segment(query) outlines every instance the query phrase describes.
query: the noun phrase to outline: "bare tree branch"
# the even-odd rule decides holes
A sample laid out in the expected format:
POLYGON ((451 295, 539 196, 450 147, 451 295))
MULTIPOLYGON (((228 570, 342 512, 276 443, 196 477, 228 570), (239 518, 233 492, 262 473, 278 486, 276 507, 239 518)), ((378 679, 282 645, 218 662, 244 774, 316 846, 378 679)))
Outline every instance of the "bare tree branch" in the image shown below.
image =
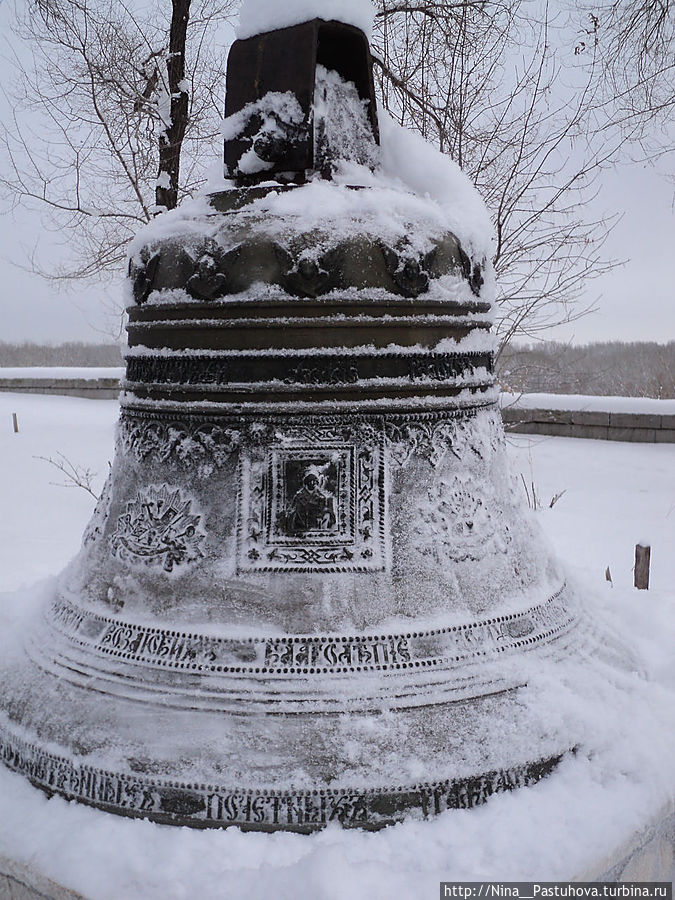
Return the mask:
MULTIPOLYGON (((185 51, 181 68, 169 48, 171 9, 165 0, 153 0, 141 7, 118 0, 30 0, 16 18, 13 41, 23 48, 14 54, 15 79, 4 88, 14 115, 0 126, 0 197, 8 208, 19 203, 41 210, 45 228, 69 235, 68 253, 59 267, 46 269, 34 255, 35 272, 58 279, 104 276, 122 265, 130 237, 158 209, 156 189, 166 171, 175 199, 159 198, 162 209, 193 193, 203 183, 209 161, 199 150, 203 145, 218 153, 224 50, 218 43, 217 26, 231 16, 236 0, 177 0, 176 22, 184 31, 185 51), (181 145, 187 149, 182 175, 180 171, 181 145), (169 112, 160 106, 162 98, 168 99, 169 112), (190 21, 184 14, 187 9, 194 13, 190 21)), ((174 51, 182 39, 180 34, 174 37, 174 51)))
POLYGON ((51 457, 36 456, 35 458, 47 462, 63 474, 65 481, 53 484, 63 487, 76 487, 82 489, 96 500, 100 497, 94 490, 92 486, 93 480, 97 473, 73 463, 63 454, 58 452, 55 458, 51 457))

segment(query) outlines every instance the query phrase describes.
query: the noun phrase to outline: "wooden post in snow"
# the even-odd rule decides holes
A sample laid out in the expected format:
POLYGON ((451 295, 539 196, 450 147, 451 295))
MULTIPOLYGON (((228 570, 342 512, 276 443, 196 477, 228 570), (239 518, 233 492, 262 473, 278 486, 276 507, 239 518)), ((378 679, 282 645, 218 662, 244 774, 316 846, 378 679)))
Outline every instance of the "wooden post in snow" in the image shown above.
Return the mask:
POLYGON ((13 427, 14 433, 18 433, 19 432, 18 419, 16 412, 12 413, 13 427))
POLYGON ((634 586, 638 589, 649 589, 649 584, 650 556, 651 550, 650 546, 637 543, 635 549, 634 586))

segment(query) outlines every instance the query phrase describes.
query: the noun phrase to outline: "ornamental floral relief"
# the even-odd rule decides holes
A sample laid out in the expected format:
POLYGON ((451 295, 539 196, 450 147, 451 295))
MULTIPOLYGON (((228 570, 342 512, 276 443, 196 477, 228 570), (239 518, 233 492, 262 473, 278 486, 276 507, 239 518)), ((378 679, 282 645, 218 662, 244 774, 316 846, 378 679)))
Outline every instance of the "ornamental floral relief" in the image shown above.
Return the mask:
POLYGON ((385 424, 388 446, 391 457, 398 466, 404 466, 413 455, 427 460, 434 469, 449 455, 462 460, 468 452, 481 458, 485 449, 475 440, 475 427, 467 428, 467 418, 474 416, 468 413, 463 415, 446 416, 434 414, 416 417, 398 417, 388 420, 385 424))
POLYGON ((224 465, 239 446, 242 438, 240 430, 210 422, 201 422, 195 425, 180 421, 146 420, 124 417, 121 424, 122 445, 127 453, 131 453, 141 461, 153 458, 164 462, 173 456, 184 462, 207 462, 210 469, 224 465))
POLYGON ((490 502, 490 496, 473 484, 456 476, 448 480, 439 480, 429 490, 419 509, 420 517, 426 525, 426 546, 421 550, 425 555, 432 554, 439 562, 450 561, 458 563, 469 560, 478 561, 490 555, 506 553, 512 539, 509 526, 503 519, 496 504, 490 502))

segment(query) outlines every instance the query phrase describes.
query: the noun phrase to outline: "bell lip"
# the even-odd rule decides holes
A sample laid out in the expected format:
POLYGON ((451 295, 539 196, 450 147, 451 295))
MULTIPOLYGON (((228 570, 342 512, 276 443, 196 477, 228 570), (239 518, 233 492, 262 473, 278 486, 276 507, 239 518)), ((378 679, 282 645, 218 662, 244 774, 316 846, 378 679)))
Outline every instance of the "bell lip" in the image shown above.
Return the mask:
POLYGON ((555 770, 564 758, 576 754, 578 746, 565 746, 553 753, 507 766, 430 781, 418 781, 370 786, 314 782, 314 786, 301 787, 291 784, 286 787, 233 785, 148 776, 132 769, 112 769, 95 766, 51 743, 45 750, 31 734, 17 735, 15 730, 0 723, 0 759, 9 770, 21 775, 50 797, 55 795, 120 816, 146 819, 159 824, 205 828, 237 827, 244 831, 312 833, 321 830, 334 821, 343 827, 375 831, 411 818, 427 819, 452 809, 470 809, 484 804, 494 795, 536 784, 555 770))

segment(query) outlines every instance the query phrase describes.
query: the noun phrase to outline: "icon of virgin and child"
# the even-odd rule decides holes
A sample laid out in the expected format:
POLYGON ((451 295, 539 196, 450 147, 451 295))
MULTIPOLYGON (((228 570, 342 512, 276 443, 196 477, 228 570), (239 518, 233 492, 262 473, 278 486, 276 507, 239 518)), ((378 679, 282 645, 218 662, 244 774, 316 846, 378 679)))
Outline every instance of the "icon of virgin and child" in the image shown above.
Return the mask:
POLYGON ((286 533, 290 535, 299 535, 315 531, 330 531, 334 529, 337 520, 335 495, 328 489, 329 484, 328 471, 333 466, 329 463, 322 466, 315 464, 307 465, 302 471, 302 485, 293 495, 288 505, 285 518, 286 533))

